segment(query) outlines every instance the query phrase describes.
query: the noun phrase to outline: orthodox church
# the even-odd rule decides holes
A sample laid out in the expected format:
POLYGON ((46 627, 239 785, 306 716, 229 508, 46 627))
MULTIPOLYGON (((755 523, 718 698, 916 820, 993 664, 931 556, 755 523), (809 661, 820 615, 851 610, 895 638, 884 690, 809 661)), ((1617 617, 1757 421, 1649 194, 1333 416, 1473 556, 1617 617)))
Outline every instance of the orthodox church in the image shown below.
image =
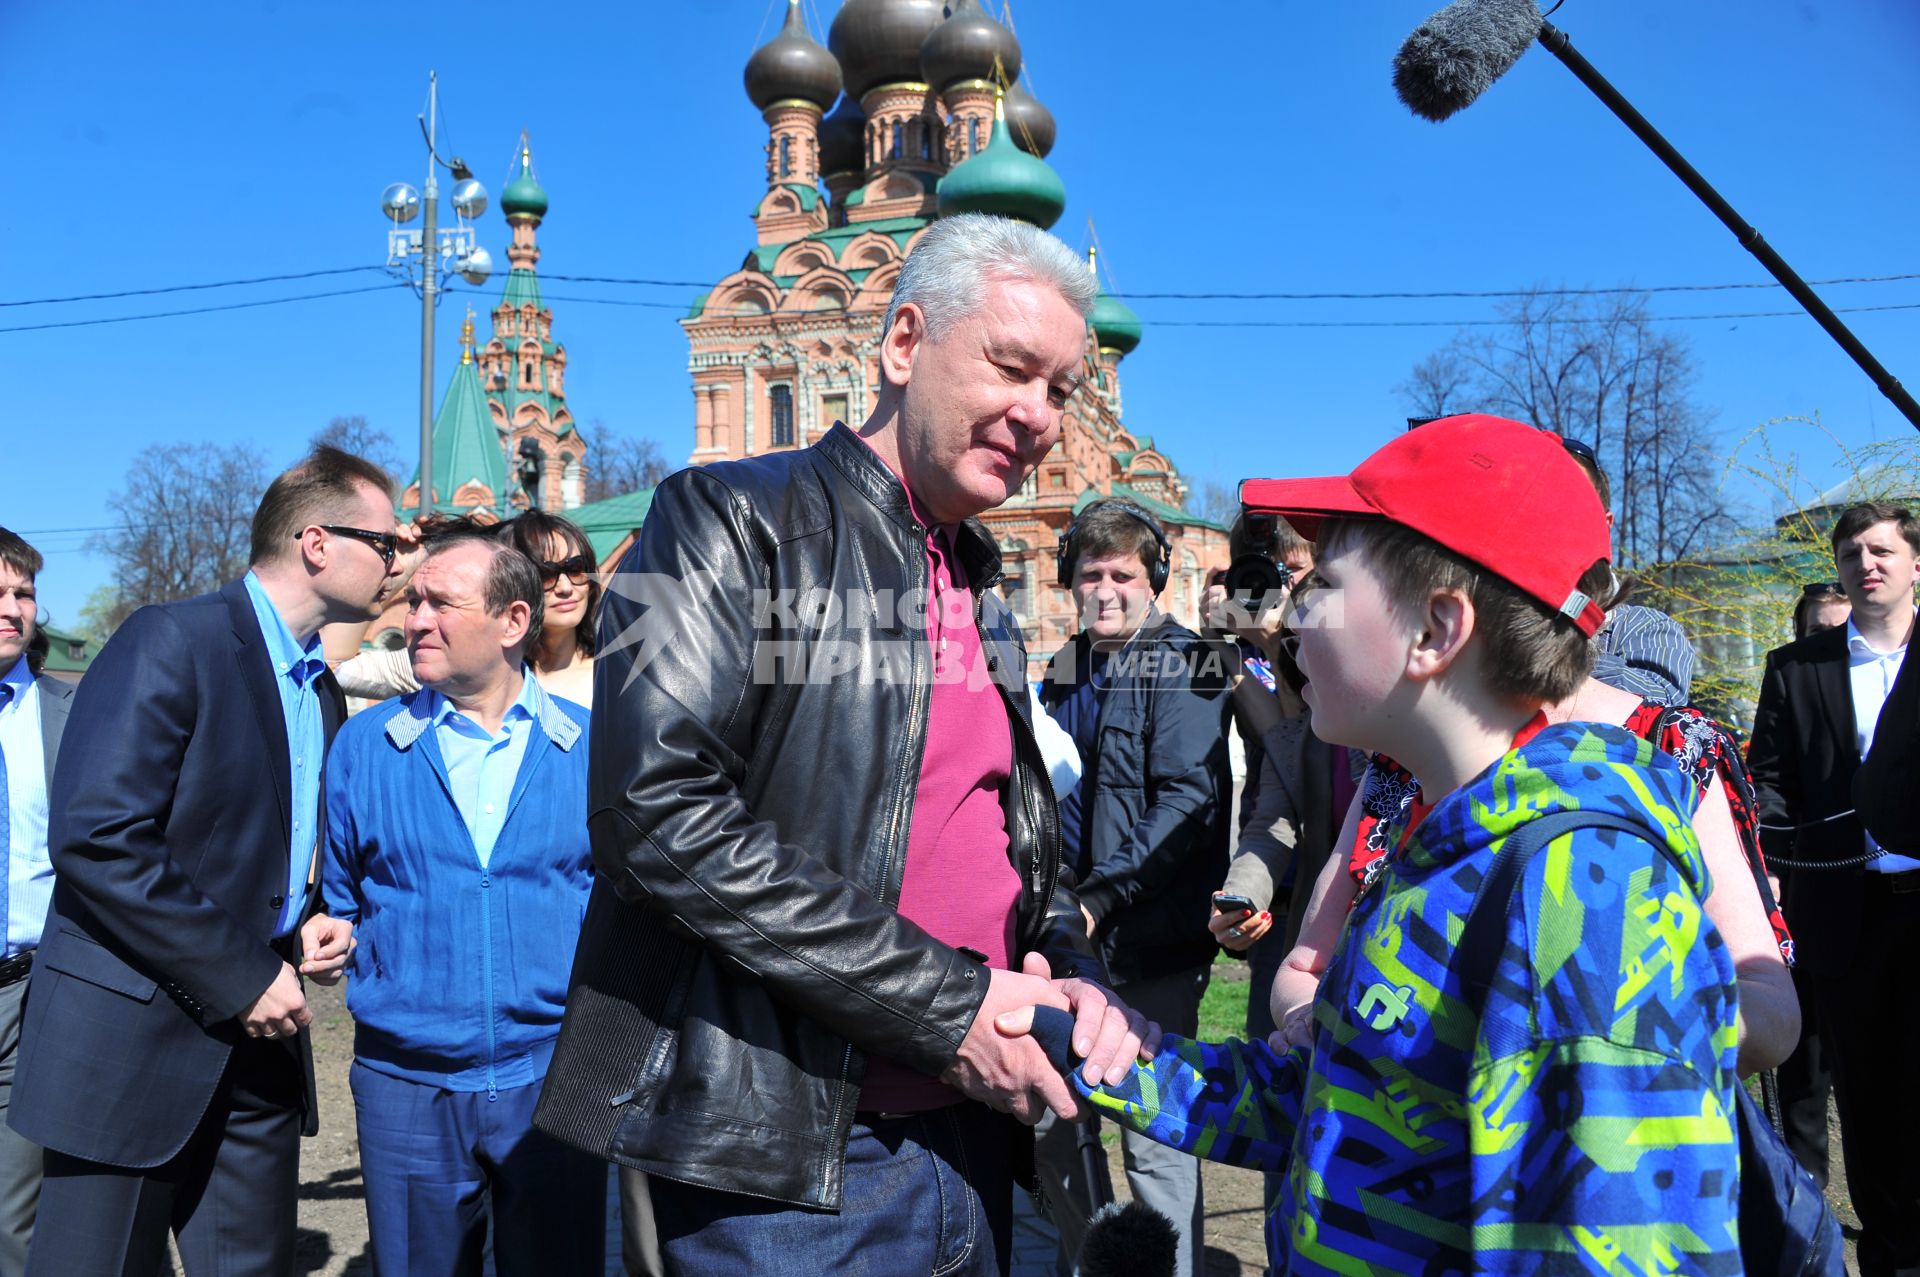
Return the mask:
MULTIPOLYGON (((939 216, 972 211, 997 213, 1049 228, 1063 213, 1067 192, 1046 159, 1057 135, 1053 117, 1019 82, 1023 53, 1014 33, 971 0, 846 0, 832 21, 825 48, 807 33, 799 0, 789 0, 782 30, 752 55, 745 69, 745 91, 768 125, 764 191, 753 215, 757 239, 738 269, 719 280, 681 322, 689 338, 694 417, 692 465, 806 446, 838 422, 864 422, 877 386, 880 324, 901 263, 920 234, 939 216)), ((1225 529, 1181 510, 1188 488, 1168 456, 1123 424, 1120 364, 1142 339, 1142 323, 1124 301, 1102 290, 1090 318, 1083 390, 1071 400, 1061 441, 1015 498, 982 518, 1001 543, 1011 598, 1036 656, 1048 654, 1077 629, 1068 595, 1054 579, 1053 550, 1075 512, 1102 495, 1131 498, 1159 517, 1172 539, 1172 573, 1160 605, 1193 626, 1207 571, 1227 562, 1225 529)))

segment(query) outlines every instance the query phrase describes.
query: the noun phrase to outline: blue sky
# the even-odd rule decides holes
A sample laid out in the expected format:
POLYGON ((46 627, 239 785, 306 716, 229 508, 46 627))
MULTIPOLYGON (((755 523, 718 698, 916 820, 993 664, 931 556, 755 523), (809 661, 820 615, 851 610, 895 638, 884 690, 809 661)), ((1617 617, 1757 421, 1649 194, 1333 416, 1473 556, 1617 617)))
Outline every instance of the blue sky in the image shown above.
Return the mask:
MULTIPOLYGON (((543 272, 708 281, 728 273, 750 247, 766 130, 740 87, 743 62, 778 19, 768 0, 434 6, 96 0, 86 5, 0 5, 0 114, 9 121, 0 302, 355 266, 384 257, 377 193, 390 180, 420 182, 426 71, 437 68, 451 143, 497 197, 523 126, 552 206, 540 236, 543 272)), ((1298 3, 1014 0, 1032 87, 1060 122, 1054 163, 1071 201, 1055 232, 1079 248, 1093 219, 1118 291, 1401 291, 1762 281, 1760 266, 1555 59, 1537 47, 1475 106, 1442 126, 1414 119, 1392 96, 1391 54, 1435 0, 1298 3)), ((1907 1, 1570 0, 1553 18, 1807 278, 1920 272, 1914 213, 1920 206, 1920 8, 1907 1)), ((417 422, 418 300, 400 289, 219 314, 0 335, 0 370, 8 390, 0 520, 51 551, 41 593, 57 622, 70 621, 107 569, 68 529, 100 526, 130 454, 149 443, 250 440, 283 464, 333 415, 363 414, 408 447, 417 422)), ((1227 303, 1140 300, 1147 337, 1124 367, 1127 418, 1199 481, 1343 471, 1398 429, 1406 408, 1392 389, 1452 328, 1177 328, 1191 319, 1449 321, 1490 317, 1486 301, 1227 303)), ((576 417, 654 438, 676 460, 691 448, 692 412, 678 312, 696 291, 548 283, 576 417), (589 295, 658 306, 590 304, 589 295)), ((1848 444, 1897 436, 1910 428, 1808 318, 1679 322, 1701 362, 1700 392, 1729 441, 1774 416, 1817 413, 1848 444)), ((379 284, 367 274, 226 291, 0 310, 0 329, 379 284)), ((1856 331, 1910 388, 1920 387, 1920 310, 1848 316, 1856 331)), ((1772 290, 1657 297, 1657 315, 1794 309, 1772 290)), ((1826 289, 1834 306, 1920 303, 1920 281, 1826 289)), ((444 387, 466 298, 452 296, 440 311, 438 369, 444 387)), ((1818 475, 1833 461, 1826 442, 1803 430, 1782 436, 1818 475)), ((482 238, 503 266, 507 229, 492 208, 482 238)), ((836 0, 806 0, 820 37, 836 0)))

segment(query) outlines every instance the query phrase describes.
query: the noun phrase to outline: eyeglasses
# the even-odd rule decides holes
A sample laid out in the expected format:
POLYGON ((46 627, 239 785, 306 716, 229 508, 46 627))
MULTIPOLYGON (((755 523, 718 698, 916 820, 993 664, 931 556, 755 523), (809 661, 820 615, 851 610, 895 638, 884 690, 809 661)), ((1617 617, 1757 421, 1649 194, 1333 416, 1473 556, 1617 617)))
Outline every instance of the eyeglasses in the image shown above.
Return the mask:
POLYGON ((584 585, 596 566, 591 554, 580 553, 558 562, 540 561, 538 565, 543 587, 551 587, 562 574, 569 578, 574 585, 584 585))
POLYGON ((1823 597, 1833 595, 1845 595, 1844 587, 1840 581, 1820 581, 1804 584, 1802 588, 1802 598, 1809 598, 1823 597))
MULTIPOLYGON (((344 525, 312 525, 326 532, 359 540, 369 545, 379 553, 386 568, 391 569, 397 553, 398 537, 392 532, 383 533, 344 525)), ((304 529, 293 538, 299 541, 304 535, 304 529)))

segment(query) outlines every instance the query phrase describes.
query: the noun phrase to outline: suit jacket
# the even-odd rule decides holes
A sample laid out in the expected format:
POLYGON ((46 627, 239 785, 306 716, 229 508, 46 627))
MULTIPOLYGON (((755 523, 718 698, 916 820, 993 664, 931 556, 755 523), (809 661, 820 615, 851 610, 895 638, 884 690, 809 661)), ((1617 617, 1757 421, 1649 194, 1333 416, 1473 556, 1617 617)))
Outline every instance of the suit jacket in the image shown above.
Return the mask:
POLYGON ((1307 714, 1283 719, 1263 734, 1264 754, 1257 803, 1240 838, 1224 886, 1226 890, 1251 896, 1257 903, 1273 901, 1276 882, 1284 877, 1290 861, 1294 867, 1294 885, 1285 921, 1273 939, 1283 954, 1297 940, 1308 895, 1328 856, 1345 812, 1333 812, 1333 753, 1312 733, 1307 714))
MULTIPOLYGON (((1860 763, 1850 679, 1846 629, 1843 625, 1808 637, 1769 652, 1747 757, 1758 800, 1762 847, 1770 863, 1777 858, 1808 862, 1858 861, 1865 855, 1864 828, 1853 811, 1852 782, 1860 763)), ((1803 870, 1781 865, 1783 909, 1795 937, 1796 962, 1813 974, 1842 971, 1854 950, 1862 904, 1864 870, 1857 863, 1846 867, 1803 870)))
MULTIPOLYGON (((287 888, 291 782, 285 721, 264 640, 244 585, 234 583, 211 595, 136 611, 101 651, 74 697, 51 788, 49 846, 57 879, 27 1002, 9 1122, 31 1141, 76 1157, 132 1168, 156 1167, 178 1153, 205 1113, 242 1031, 237 1019, 275 979, 284 956, 270 943, 287 888)), ((317 683, 328 742, 344 716, 344 700, 329 674, 317 683)), ((307 1034, 284 1043, 301 1058, 312 1091, 307 1034)))
POLYGON ((1903 659, 1900 671, 1881 710, 1870 749, 1853 780, 1853 799, 1862 821, 1882 848, 1920 858, 1920 794, 1913 783, 1920 774, 1920 662, 1903 659))
POLYGON ((40 714, 46 774, 51 784, 58 753, 76 689, 72 683, 46 675, 37 675, 35 682, 40 694, 40 714))

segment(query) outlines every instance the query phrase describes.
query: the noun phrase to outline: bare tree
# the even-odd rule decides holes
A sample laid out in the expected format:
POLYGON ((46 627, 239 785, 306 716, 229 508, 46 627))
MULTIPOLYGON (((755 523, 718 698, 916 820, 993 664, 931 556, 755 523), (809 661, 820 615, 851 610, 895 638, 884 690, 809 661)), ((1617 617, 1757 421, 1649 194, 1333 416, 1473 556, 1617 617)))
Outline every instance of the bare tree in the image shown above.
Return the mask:
POLYGON ((1429 355, 1414 366, 1407 380, 1394 388, 1407 402, 1414 415, 1425 417, 1439 417, 1462 411, 1460 397, 1467 387, 1470 377, 1469 370, 1458 351, 1449 346, 1429 355))
POLYGON ((1233 489, 1211 480, 1202 483, 1197 491, 1190 491, 1185 504, 1188 513, 1230 527, 1240 510, 1238 495, 1233 489))
POLYGON ((1685 339, 1655 328, 1643 295, 1573 296, 1531 292, 1501 305, 1502 326, 1462 334, 1420 363, 1397 389, 1422 416, 1481 410, 1530 422, 1592 446, 1612 484, 1616 563, 1645 572, 1688 557, 1729 532, 1735 521, 1722 506, 1710 414, 1694 400, 1696 369, 1685 339))
POLYGON ((401 458, 395 440, 386 430, 372 426, 364 415, 334 416, 326 427, 311 437, 310 446, 329 445, 360 457, 382 467, 396 482, 396 486, 406 483, 412 471, 401 458))
POLYGON ((588 428, 590 474, 586 486, 585 500, 592 502, 655 486, 674 469, 662 456, 659 446, 653 440, 616 434, 603 420, 595 419, 588 428))
POLYGON ((263 454, 242 444, 224 447, 203 443, 147 446, 132 459, 122 487, 108 498, 113 530, 89 538, 89 549, 106 555, 112 561, 112 601, 89 599, 90 619, 109 630, 140 606, 203 594, 243 575, 249 563, 251 517, 268 481, 263 454))

